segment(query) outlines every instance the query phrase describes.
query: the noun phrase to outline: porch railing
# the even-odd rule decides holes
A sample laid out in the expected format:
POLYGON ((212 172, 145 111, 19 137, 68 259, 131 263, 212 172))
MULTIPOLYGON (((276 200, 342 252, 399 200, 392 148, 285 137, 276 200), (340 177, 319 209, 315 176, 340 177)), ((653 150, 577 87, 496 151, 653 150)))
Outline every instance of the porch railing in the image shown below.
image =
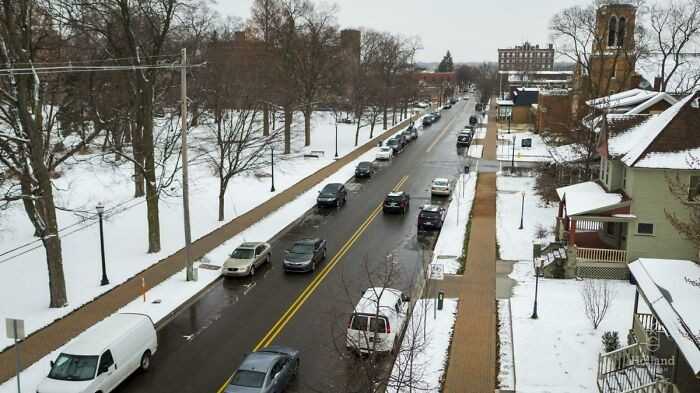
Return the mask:
POLYGON ((608 263, 627 263, 627 250, 622 250, 610 249, 592 248, 576 247, 576 255, 577 261, 608 263))
POLYGON ((597 382, 600 393, 627 392, 637 391, 647 393, 671 393, 666 390, 653 390, 657 380, 655 371, 649 367, 654 365, 649 363, 647 354, 639 344, 637 343, 606 353, 599 354, 597 382), (651 390, 635 390, 641 388, 653 389, 651 390))
POLYGON ((584 220, 576 220, 576 232, 596 232, 603 229, 603 222, 584 220))
POLYGON ((663 380, 660 380, 635 388, 631 390, 625 391, 625 393, 677 393, 679 392, 675 385, 667 381, 663 380))

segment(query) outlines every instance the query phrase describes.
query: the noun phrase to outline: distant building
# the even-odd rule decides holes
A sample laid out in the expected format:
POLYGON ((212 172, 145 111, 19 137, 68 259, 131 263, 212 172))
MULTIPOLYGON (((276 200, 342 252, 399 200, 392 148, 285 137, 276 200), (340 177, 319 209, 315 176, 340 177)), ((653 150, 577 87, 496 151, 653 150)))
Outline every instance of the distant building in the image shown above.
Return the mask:
POLYGON ((499 71, 549 71, 553 70, 554 60, 554 53, 553 44, 548 44, 547 48, 536 45, 532 45, 526 41, 523 45, 519 45, 512 48, 498 49, 499 57, 499 71))
POLYGON ((415 74, 418 81, 421 96, 428 98, 433 102, 437 103, 437 105, 442 105, 447 99, 454 94, 457 82, 456 73, 454 72, 423 72, 415 74))

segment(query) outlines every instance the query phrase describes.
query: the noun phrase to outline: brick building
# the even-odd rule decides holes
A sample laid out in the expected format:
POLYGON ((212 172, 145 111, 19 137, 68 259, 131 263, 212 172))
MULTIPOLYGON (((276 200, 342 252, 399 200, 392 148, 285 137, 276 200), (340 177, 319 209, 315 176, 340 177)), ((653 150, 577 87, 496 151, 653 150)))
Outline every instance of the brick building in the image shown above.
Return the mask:
POLYGON ((498 71, 549 71, 553 70, 554 60, 554 52, 553 45, 549 43, 547 47, 541 47, 538 45, 531 45, 528 41, 523 44, 510 48, 498 49, 499 56, 498 71))

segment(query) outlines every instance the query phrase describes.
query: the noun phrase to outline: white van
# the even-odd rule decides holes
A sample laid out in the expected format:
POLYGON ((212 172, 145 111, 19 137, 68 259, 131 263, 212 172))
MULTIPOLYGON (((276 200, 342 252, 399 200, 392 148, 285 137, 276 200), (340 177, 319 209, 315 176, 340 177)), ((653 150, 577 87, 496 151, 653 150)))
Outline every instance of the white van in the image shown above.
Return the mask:
POLYGON ((81 334, 66 346, 55 361, 51 362, 51 369, 48 376, 38 386, 36 393, 109 393, 137 369, 148 370, 151 358, 157 349, 157 337, 153 322, 149 316, 141 314, 117 313, 98 323, 81 334))
POLYGON ((377 352, 390 352, 399 348, 403 331, 406 325, 410 299, 396 289, 376 287, 365 290, 362 297, 356 306, 348 324, 346 340, 346 347, 350 350, 362 353, 377 352))

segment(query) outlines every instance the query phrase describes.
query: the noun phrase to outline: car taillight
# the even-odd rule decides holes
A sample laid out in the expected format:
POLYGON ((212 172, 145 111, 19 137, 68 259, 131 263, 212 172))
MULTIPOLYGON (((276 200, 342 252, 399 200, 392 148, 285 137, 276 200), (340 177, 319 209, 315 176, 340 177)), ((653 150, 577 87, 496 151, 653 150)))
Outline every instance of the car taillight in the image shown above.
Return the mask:
POLYGON ((391 328, 390 324, 388 320, 386 320, 386 333, 391 333, 391 328))

